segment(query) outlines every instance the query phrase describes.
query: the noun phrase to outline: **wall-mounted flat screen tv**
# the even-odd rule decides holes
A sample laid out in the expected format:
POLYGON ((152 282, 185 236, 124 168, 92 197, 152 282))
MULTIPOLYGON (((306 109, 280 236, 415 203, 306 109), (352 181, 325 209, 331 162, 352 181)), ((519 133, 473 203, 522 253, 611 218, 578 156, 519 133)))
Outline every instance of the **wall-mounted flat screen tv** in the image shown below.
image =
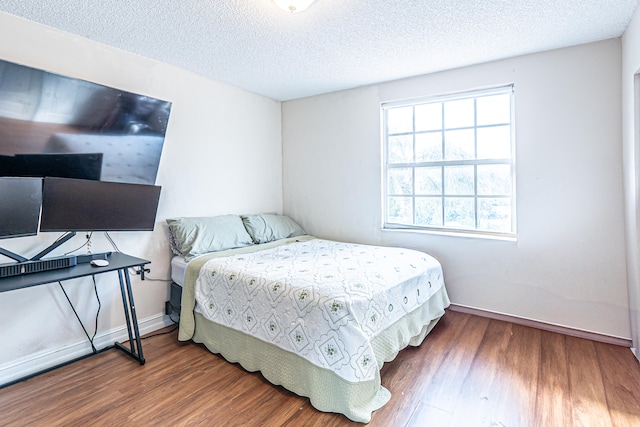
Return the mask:
POLYGON ((0 176, 54 176, 126 183, 155 184, 171 107, 170 102, 109 87, 5 61, 0 60, 0 176))
POLYGON ((40 215, 42 196, 42 178, 0 177, 0 238, 16 237, 36 235, 37 234, 40 215))
POLYGON ((161 187, 152 185, 120 183, 62 178, 54 178, 46 177, 44 181, 40 231, 47 232, 91 231, 150 231, 154 228, 161 187))

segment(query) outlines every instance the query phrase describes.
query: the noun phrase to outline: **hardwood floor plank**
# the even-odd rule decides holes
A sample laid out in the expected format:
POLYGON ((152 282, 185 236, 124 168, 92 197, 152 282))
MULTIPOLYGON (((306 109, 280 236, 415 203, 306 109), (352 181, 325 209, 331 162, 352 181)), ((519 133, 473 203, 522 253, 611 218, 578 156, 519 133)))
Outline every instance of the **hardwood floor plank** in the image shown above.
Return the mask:
POLYGON ((491 425, 518 426, 524 426, 533 425, 533 415, 535 411, 538 375, 540 363, 540 330, 516 325, 511 325, 508 343, 493 382, 490 393, 490 410, 489 414, 491 425), (506 394, 504 390, 510 390, 506 394))
POLYGON ((603 345, 594 342, 605 391, 606 398, 613 426, 619 427, 638 427, 640 417, 640 390, 638 386, 640 382, 640 372, 638 362, 627 349, 620 347, 603 345), (610 369, 615 365, 617 369, 610 369))
MULTIPOLYGON (((490 425, 491 416, 490 411, 491 402, 498 397, 492 394, 492 387, 496 376, 501 368, 504 353, 507 348, 511 334, 511 324, 497 321, 490 321, 466 378, 455 406, 453 410, 450 425, 459 426, 485 426, 490 425)), ((493 391, 493 393, 501 393, 498 391, 493 391)))
MULTIPOLYGON (((640 366, 628 348, 573 338, 462 313, 448 312, 420 347, 404 349, 393 362, 385 364, 381 372, 382 384, 392 392, 391 401, 372 415, 370 427, 475 426, 640 426, 640 366)), ((251 373, 212 354, 199 344, 178 342, 175 332, 143 340, 147 363, 142 367, 119 351, 112 350, 0 390, 0 426, 53 426, 222 426, 353 427, 363 425, 338 414, 318 412, 309 401, 267 381, 259 373, 251 373)))
POLYGON ((567 352, 564 335, 542 331, 541 336, 540 366, 538 380, 538 388, 536 398, 536 405, 534 425, 539 426, 553 426, 555 422, 567 427, 573 427, 571 398, 567 360, 567 352))
MULTIPOLYGON (((298 412, 280 424, 271 424, 283 427, 297 427, 301 426, 308 427, 360 427, 364 425, 361 423, 354 422, 339 414, 329 413, 325 413, 321 416, 316 415, 319 413, 309 404, 306 404, 301 406, 298 412)), ((376 425, 374 422, 367 425, 376 425)))
POLYGON ((420 402, 417 407, 406 426, 411 427, 438 426, 450 426, 451 413, 442 409, 420 402))
POLYGON ((402 351, 393 362, 385 364, 381 372, 382 385, 391 391, 391 399, 385 406, 385 411, 375 411, 371 419, 378 425, 404 425, 410 421, 413 413, 429 391, 428 387, 442 367, 448 365, 448 358, 452 353, 451 341, 466 340, 465 332, 476 319, 469 315, 456 312, 454 322, 450 322, 451 318, 444 317, 421 346, 417 348, 408 348, 402 351))
POLYGON ((575 425, 582 426, 605 427, 612 426, 610 413, 606 399, 603 380, 597 358, 594 342, 583 339, 571 337, 566 337, 572 407, 572 415, 575 425))
POLYGON ((462 390, 469 371, 484 337, 490 321, 486 318, 476 319, 470 322, 454 337, 452 342, 465 342, 464 347, 455 347, 447 342, 448 349, 442 353, 442 358, 447 362, 438 364, 429 383, 421 382, 417 388, 421 393, 421 402, 431 407, 437 408, 447 412, 452 413, 462 390))

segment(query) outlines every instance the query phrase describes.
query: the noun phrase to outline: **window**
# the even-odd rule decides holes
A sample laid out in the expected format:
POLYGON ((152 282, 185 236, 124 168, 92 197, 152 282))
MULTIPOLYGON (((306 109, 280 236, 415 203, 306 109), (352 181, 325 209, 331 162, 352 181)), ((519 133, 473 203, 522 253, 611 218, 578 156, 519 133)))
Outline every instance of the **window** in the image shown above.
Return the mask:
POLYGON ((515 235, 515 174, 513 126, 513 86, 503 87, 448 96, 383 104, 384 184, 384 228, 425 229, 511 236, 515 235))

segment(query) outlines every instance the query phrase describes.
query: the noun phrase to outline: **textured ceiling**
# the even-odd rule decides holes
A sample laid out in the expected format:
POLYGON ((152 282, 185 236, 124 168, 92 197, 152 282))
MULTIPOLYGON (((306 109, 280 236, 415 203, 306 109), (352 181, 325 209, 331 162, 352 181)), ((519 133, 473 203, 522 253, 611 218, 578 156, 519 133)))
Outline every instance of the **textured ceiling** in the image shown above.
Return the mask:
POLYGON ((276 7, 272 0, 92 0, 0 0, 0 10, 192 71, 210 78, 279 100, 286 100, 360 86, 519 55, 622 36, 640 0, 318 0, 307 10, 298 14, 289 14, 276 7))

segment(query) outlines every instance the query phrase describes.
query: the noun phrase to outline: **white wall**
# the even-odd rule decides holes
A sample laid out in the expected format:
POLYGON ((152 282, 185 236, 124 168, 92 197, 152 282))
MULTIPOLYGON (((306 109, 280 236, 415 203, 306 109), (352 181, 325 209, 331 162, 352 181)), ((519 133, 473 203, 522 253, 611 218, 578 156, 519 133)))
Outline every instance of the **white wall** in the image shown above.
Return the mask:
MULTIPOLYGON (((42 69, 172 101, 173 105, 157 180, 162 190, 156 225, 154 232, 110 233, 119 247, 125 253, 151 260, 149 277, 161 279, 169 278, 169 254, 164 219, 175 216, 192 216, 233 213, 281 212, 282 207, 281 106, 279 102, 226 85, 208 80, 183 70, 128 53, 0 12, 0 58, 42 69)), ((86 339, 56 284, 0 293, 0 383, 13 379, 13 375, 41 362, 45 364, 70 348, 78 349, 86 339)), ((141 281, 134 276, 133 287, 138 317, 145 331, 162 326, 164 302, 168 299, 168 283, 159 281, 141 281)), ((124 317, 115 272, 96 277, 102 304, 98 335, 108 342, 111 333, 123 335, 124 317)), ((89 279, 64 283, 83 318, 92 333, 97 306, 89 279)), ((42 233, 36 237, 2 240, 0 246, 24 255, 34 255, 58 237, 57 233, 42 233)), ((101 233, 95 233, 92 252, 113 250, 101 233)), ((85 242, 84 233, 80 234, 52 254, 57 255, 75 248, 85 242)), ((3 257, 0 262, 11 262, 3 257)))
POLYGON ((622 171, 621 100, 621 43, 618 38, 601 42, 531 55, 356 89, 291 101, 283 103, 283 165, 284 211, 300 222, 311 234, 332 239, 416 248, 434 254, 443 264, 445 279, 452 301, 457 304, 622 338, 630 338, 624 243, 622 171), (454 92, 499 85, 515 83, 518 238, 516 242, 381 230, 381 173, 380 104, 387 101, 454 92))
POLYGON ((640 304, 640 217, 638 213, 638 189, 640 189, 640 149, 640 113, 637 108, 640 104, 640 77, 636 75, 640 72, 640 8, 622 38, 622 91, 623 113, 623 142, 624 160, 625 206, 627 263, 632 336, 636 357, 640 358, 640 304))

